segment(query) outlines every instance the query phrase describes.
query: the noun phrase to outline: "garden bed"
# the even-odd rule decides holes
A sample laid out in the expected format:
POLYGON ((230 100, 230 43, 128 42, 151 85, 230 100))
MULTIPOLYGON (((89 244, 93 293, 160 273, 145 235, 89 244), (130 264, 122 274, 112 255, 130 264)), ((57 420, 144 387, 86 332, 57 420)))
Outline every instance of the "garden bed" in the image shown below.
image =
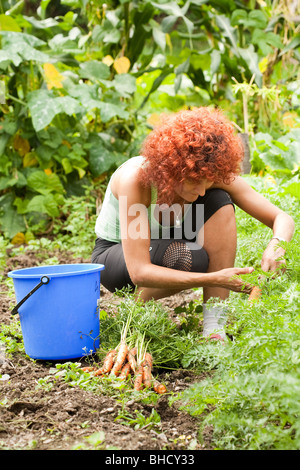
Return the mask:
MULTIPOLYGON (((76 385, 72 386, 61 379, 51 381, 51 385, 47 386, 46 380, 56 367, 55 363, 32 360, 23 354, 18 353, 10 357, 3 357, 0 366, 0 374, 10 376, 1 382, 0 433, 0 449, 70 450, 78 448, 90 449, 145 450, 179 450, 187 449, 198 450, 210 448, 210 428, 204 434, 204 441, 198 439, 199 420, 180 410, 180 402, 169 403, 169 397, 187 388, 191 383, 201 380, 201 376, 187 370, 160 371, 159 378, 166 383, 169 394, 158 397, 155 403, 146 403, 136 398, 121 400, 116 397, 99 394, 83 389, 76 385), (160 418, 160 423, 155 423, 149 419, 147 425, 145 420, 154 414, 154 410, 160 418), (127 423, 122 417, 127 416, 127 423), (129 424, 129 417, 133 418, 129 424)), ((23 267, 30 267, 37 264, 36 252, 28 252, 8 259, 5 274, 10 270, 23 267)), ((3 284, 0 311, 0 323, 7 325, 16 320, 9 314, 14 304, 14 299, 5 294, 5 288, 3 284)), ((195 294, 191 291, 173 297, 164 302, 171 312, 174 306, 185 305, 195 294)), ((83 258, 75 259, 59 253, 52 254, 60 263, 83 262, 83 258)), ((112 295, 101 287, 101 298, 103 306, 108 309, 112 295)))

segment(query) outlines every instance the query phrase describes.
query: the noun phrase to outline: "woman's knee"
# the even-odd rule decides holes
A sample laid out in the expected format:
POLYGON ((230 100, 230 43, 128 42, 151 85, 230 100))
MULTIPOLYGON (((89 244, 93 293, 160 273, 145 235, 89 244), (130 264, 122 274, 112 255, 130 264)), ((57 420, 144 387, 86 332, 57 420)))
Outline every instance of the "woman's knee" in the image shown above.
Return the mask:
POLYGON ((168 245, 166 249, 163 254, 160 264, 165 267, 169 268, 183 271, 196 272, 206 272, 209 262, 208 254, 205 249, 194 242, 190 242, 183 240, 172 240, 168 245))

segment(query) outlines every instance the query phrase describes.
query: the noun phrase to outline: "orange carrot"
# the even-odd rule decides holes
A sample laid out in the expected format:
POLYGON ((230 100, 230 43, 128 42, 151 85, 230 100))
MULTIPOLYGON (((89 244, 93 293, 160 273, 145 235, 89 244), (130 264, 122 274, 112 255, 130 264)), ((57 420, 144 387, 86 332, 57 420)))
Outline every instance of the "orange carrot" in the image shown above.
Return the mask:
POLYGON ((145 359, 142 364, 142 380, 145 387, 150 388, 152 383, 151 368, 149 364, 145 359))
POLYGON ((103 373, 103 368, 99 368, 101 369, 96 370, 93 375, 96 376, 101 376, 105 375, 103 373))
POLYGON ((252 290, 250 294, 248 299, 249 301, 258 300, 260 298, 261 294, 261 289, 257 286, 255 286, 252 290))
POLYGON ((84 367, 80 369, 84 372, 91 372, 97 369, 95 368, 97 367, 84 367))
POLYGON ((128 352, 127 357, 128 361, 130 364, 131 368, 134 373, 136 372, 137 364, 135 357, 135 356, 137 352, 137 348, 135 347, 128 352))
POLYGON ((154 380, 153 385, 153 387, 154 391, 160 394, 163 394, 167 392, 167 390, 165 386, 157 381, 158 380, 154 380))
POLYGON ((107 374, 112 369, 117 352, 114 348, 113 350, 109 351, 104 360, 102 368, 102 372, 103 374, 107 374))
POLYGON ((153 360, 151 354, 147 352, 146 352, 144 357, 146 362, 149 364, 150 369, 152 369, 153 364, 153 360))
POLYGON ((121 369, 125 361, 128 351, 128 347, 125 341, 123 339, 120 344, 115 362, 111 370, 111 374, 117 375, 117 374, 121 369))
POLYGON ((126 379, 128 376, 131 370, 131 367, 129 362, 127 362, 122 368, 120 374, 119 378, 120 377, 122 379, 126 379))
POLYGON ((142 365, 139 365, 137 371, 136 376, 135 374, 134 386, 134 390, 139 391, 141 390, 142 386, 143 373, 143 369, 142 365))

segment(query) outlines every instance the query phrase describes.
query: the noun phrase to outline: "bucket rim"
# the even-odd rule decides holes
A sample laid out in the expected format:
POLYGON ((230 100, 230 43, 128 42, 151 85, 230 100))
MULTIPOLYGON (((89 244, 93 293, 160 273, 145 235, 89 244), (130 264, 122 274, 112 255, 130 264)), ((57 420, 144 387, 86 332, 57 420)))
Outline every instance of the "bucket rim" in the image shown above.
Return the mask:
POLYGON ((26 279, 30 278, 34 279, 38 279, 45 275, 49 277, 62 277, 71 276, 82 275, 104 270, 105 266, 103 264, 87 263, 76 263, 72 264, 46 265, 23 268, 11 271, 7 273, 7 276, 13 278, 26 279), (67 268, 72 266, 73 268, 77 266, 86 267, 86 269, 82 269, 77 271, 71 271, 73 270, 62 272, 47 272, 47 269, 51 268, 52 269, 59 266, 63 266, 67 268), (42 271, 45 267, 45 272, 42 271), (39 271, 34 273, 34 270, 39 271), (31 270, 31 274, 29 273, 31 270))

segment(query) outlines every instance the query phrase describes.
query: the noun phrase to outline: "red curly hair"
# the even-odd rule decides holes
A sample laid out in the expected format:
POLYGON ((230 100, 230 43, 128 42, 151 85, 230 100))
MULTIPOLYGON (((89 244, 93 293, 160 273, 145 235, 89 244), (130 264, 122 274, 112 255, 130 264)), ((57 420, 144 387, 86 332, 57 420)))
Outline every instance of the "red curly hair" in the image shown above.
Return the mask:
POLYGON ((170 203, 174 194, 174 188, 187 179, 196 183, 202 178, 216 183, 221 182, 228 183, 232 181, 236 175, 240 173, 240 164, 243 157, 243 146, 230 121, 217 109, 206 107, 202 107, 191 110, 184 110, 174 114, 165 116, 161 119, 160 124, 146 137, 140 153, 145 157, 147 163, 140 172, 140 181, 146 186, 155 186, 158 191, 158 203, 170 203))

